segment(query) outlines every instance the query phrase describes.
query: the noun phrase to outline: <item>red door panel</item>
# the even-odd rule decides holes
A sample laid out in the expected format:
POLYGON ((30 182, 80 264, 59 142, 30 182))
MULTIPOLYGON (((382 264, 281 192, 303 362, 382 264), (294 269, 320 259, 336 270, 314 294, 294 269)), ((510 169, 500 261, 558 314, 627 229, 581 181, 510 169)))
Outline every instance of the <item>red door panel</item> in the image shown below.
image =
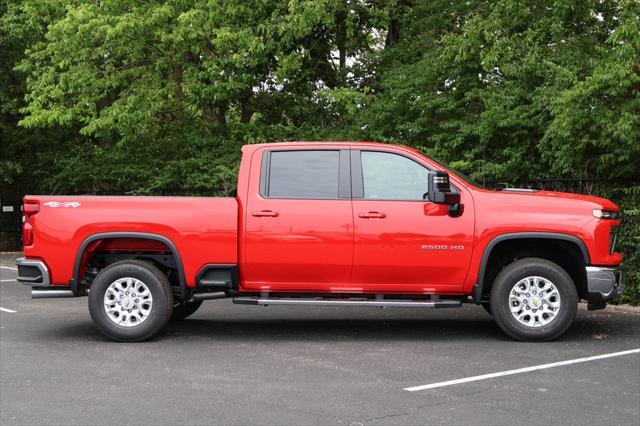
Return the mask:
POLYGON ((246 230, 246 262, 244 266, 244 287, 248 290, 275 291, 293 291, 302 290, 329 291, 348 286, 353 254, 353 231, 351 209, 351 202, 346 200, 263 200, 254 199, 249 202, 248 212, 272 211, 278 216, 260 216, 248 215, 246 230))
POLYGON ((292 292, 348 292, 353 256, 353 220, 350 195, 348 150, 318 148, 314 150, 270 150, 253 157, 257 167, 252 167, 251 184, 246 208, 245 221, 244 261, 241 276, 241 288, 245 291, 292 292))
POLYGON ((392 148, 388 151, 352 150, 354 231, 354 256, 351 282, 354 287, 360 286, 364 291, 374 291, 400 293, 456 293, 462 290, 472 252, 474 223, 473 203, 466 190, 460 189, 462 202, 464 206, 462 215, 455 217, 449 216, 447 206, 435 204, 422 199, 428 188, 429 168, 421 162, 419 156, 394 152, 392 148))
POLYGON ((473 215, 467 210, 460 217, 452 218, 447 215, 447 206, 438 206, 429 202, 353 200, 355 226, 354 263, 352 275, 352 284, 370 284, 372 289, 395 292, 443 293, 461 291, 472 252, 473 234, 473 215), (362 217, 361 213, 374 212, 383 217, 362 217))

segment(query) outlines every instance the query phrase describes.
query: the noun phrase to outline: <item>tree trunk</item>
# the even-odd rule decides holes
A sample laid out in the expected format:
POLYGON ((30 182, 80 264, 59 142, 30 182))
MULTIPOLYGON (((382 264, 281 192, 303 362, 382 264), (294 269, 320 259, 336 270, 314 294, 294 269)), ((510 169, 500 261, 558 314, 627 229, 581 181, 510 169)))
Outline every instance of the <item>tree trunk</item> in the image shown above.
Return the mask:
POLYGON ((397 0, 394 8, 390 12, 390 16, 387 35, 385 42, 385 48, 390 47, 396 44, 400 41, 401 35, 401 22, 400 18, 403 12, 403 9, 407 7, 412 7, 415 3, 411 0, 397 0))
POLYGON ((217 127, 221 127, 223 128, 227 126, 226 119, 226 113, 228 109, 228 102, 225 101, 220 103, 216 106, 208 104, 203 107, 203 118, 209 122, 214 123, 217 127))
POLYGON ((336 14, 336 43, 339 53, 339 67, 340 71, 344 70, 346 65, 346 58, 347 22, 347 7, 346 2, 343 1, 339 9, 336 14))
POLYGON ((174 96, 177 100, 178 99, 182 98, 183 94, 182 87, 182 69, 180 68, 175 68, 173 72, 173 79, 176 86, 175 85, 174 92, 174 96))
POLYGON ((387 35, 385 42, 385 48, 391 47, 399 42, 400 38, 400 21, 396 18, 391 18, 389 24, 387 35))
POLYGON ((240 122, 243 123, 249 123, 252 116, 253 112, 249 105, 250 101, 250 97, 246 97, 241 100, 241 113, 240 122))

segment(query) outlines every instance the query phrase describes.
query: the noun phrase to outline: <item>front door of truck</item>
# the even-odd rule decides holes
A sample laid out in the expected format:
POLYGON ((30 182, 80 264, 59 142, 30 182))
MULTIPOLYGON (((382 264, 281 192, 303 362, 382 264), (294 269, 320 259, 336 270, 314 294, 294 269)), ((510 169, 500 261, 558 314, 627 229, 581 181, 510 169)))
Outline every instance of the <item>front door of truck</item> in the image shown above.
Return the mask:
POLYGON ((252 179, 245 213, 245 260, 241 275, 242 289, 246 291, 346 291, 348 288, 353 256, 353 223, 350 194, 349 163, 349 151, 337 148, 311 147, 306 149, 276 148, 256 152, 252 161, 252 179))
POLYGON ((466 275, 472 252, 474 222, 473 217, 473 205, 466 190, 460 188, 464 211, 460 217, 449 217, 447 206, 435 204, 424 200, 423 196, 428 190, 428 167, 418 156, 403 152, 367 150, 352 150, 352 157, 354 230, 354 262, 351 281, 353 287, 360 287, 366 291, 399 292, 443 293, 460 291, 466 275))

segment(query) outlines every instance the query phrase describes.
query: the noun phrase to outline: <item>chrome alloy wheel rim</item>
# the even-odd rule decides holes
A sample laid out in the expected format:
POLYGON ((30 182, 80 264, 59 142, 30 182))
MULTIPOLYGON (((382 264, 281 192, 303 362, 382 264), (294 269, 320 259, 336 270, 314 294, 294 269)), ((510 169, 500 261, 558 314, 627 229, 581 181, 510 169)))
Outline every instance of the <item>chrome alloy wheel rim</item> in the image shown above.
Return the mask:
POLYGON ((105 292, 104 299, 104 308, 109 319, 114 323, 120 326, 127 327, 134 327, 143 323, 149 316, 151 312, 153 300, 151 293, 147 286, 140 280, 130 277, 125 277, 112 282, 105 292))
POLYGON ((521 324, 529 327, 536 328, 547 325, 553 321, 557 316, 560 310, 561 304, 561 298, 558 290, 552 282, 545 278, 538 276, 531 276, 518 281, 513 287, 509 296, 509 305, 511 313, 516 320, 521 324))

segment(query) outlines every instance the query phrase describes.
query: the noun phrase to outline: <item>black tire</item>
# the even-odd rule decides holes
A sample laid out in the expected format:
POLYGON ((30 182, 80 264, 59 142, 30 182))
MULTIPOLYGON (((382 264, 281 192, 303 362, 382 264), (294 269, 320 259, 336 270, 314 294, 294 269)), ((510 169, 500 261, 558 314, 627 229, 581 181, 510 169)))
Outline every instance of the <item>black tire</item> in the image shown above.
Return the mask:
POLYGON ((183 304, 179 304, 173 307, 173 312, 171 318, 172 321, 181 320, 185 319, 197 311, 202 304, 202 301, 197 301, 195 302, 188 302, 183 304))
POLYGON ((571 278, 564 269, 552 262, 542 258, 526 258, 511 263, 500 272, 494 281, 491 291, 491 311, 497 324, 508 336, 521 341, 547 341, 555 339, 562 335, 570 326, 576 317, 578 298, 576 288, 571 278), (561 303, 555 318, 546 325, 535 327, 528 326, 518 322, 510 310, 509 295, 514 286, 521 280, 531 276, 538 276, 551 281, 558 291, 561 303))
POLYGON ((89 309, 91 317, 97 329, 110 339, 121 342, 138 342, 146 340, 157 334, 167 323, 171 316, 173 305, 173 295, 170 284, 166 276, 156 267, 148 262, 137 260, 127 260, 110 265, 99 273, 94 280, 91 286, 88 298, 89 309), (131 277, 139 280, 145 284, 151 294, 153 302, 148 317, 138 325, 126 327, 117 324, 110 319, 104 308, 104 297, 110 285, 117 280, 126 277, 131 277))

